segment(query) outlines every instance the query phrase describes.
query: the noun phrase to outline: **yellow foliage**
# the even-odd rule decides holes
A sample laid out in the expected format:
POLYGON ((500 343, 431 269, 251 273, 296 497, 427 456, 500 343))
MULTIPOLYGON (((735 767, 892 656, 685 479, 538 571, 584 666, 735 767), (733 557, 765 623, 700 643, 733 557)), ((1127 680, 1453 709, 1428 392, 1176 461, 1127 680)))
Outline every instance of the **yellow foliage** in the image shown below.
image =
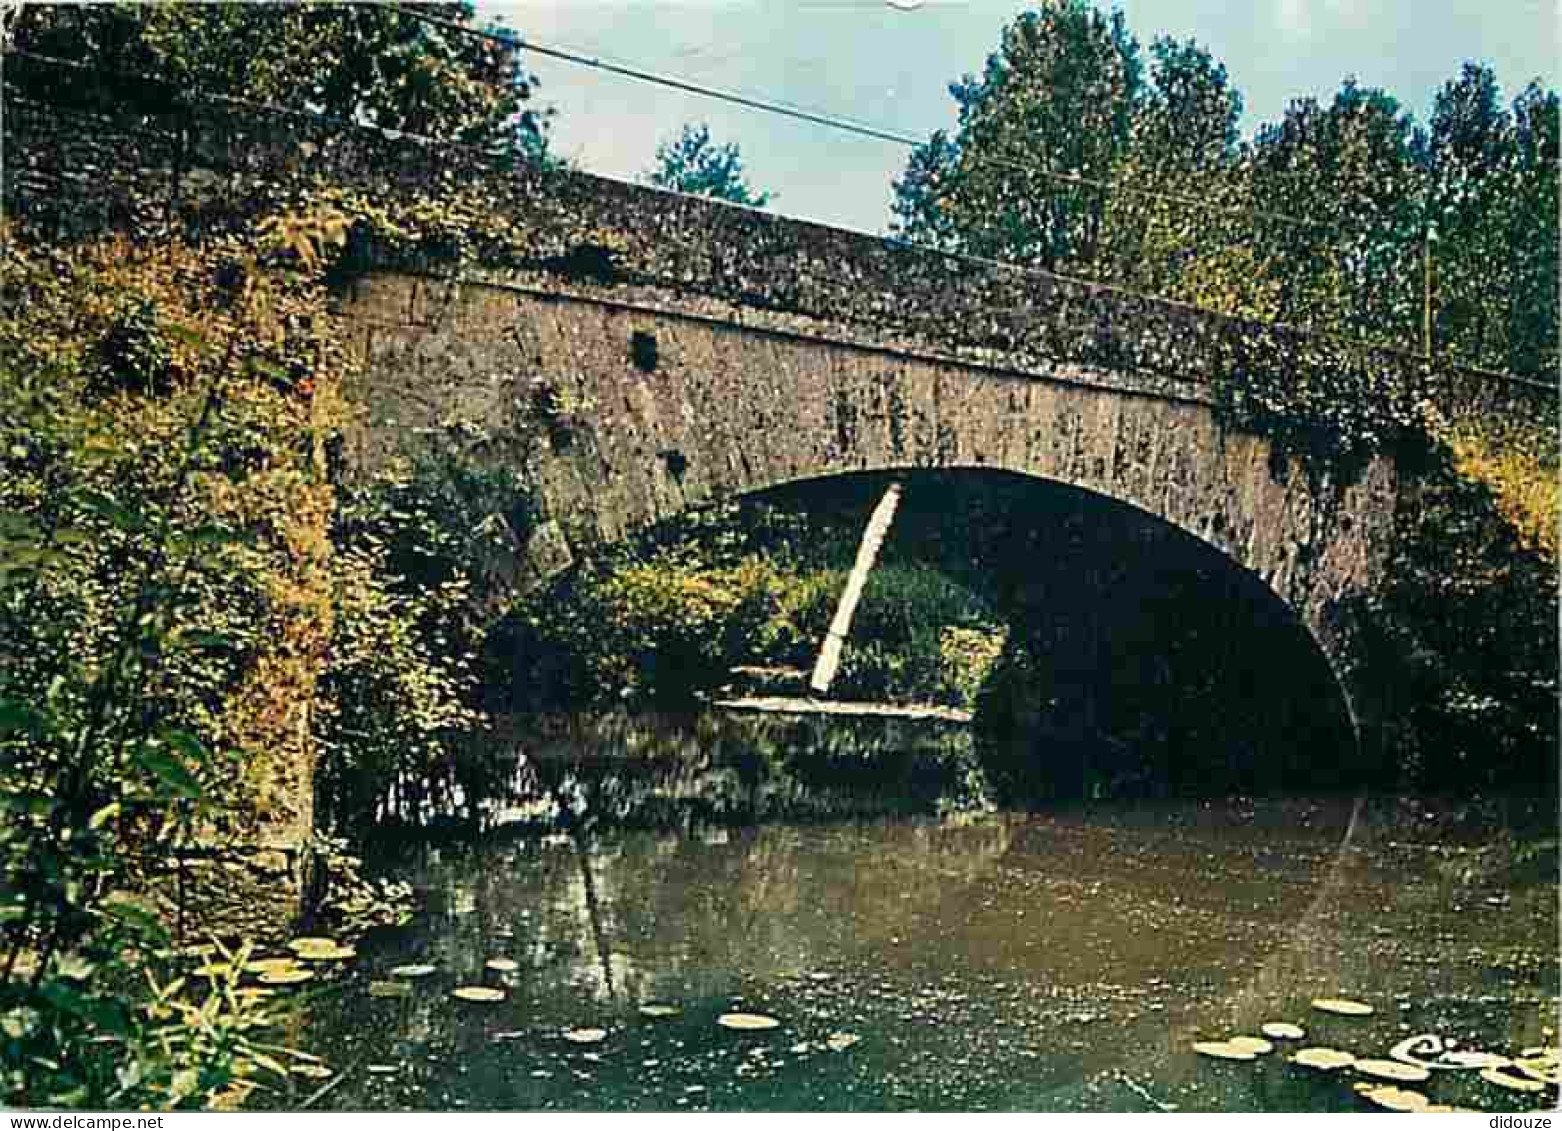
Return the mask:
POLYGON ((993 629, 945 627, 939 635, 939 650, 942 675, 947 684, 959 692, 965 705, 974 705, 977 695, 1000 658, 1008 641, 1008 628, 993 629))
POLYGON ((1558 559, 1559 523, 1562 519, 1562 489, 1559 485, 1559 467, 1556 436, 1546 433, 1465 422, 1455 427, 1449 439, 1460 473, 1489 487, 1499 510, 1511 525, 1526 548, 1539 552, 1555 563, 1558 559))
POLYGON ((107 527, 79 553, 71 569, 59 568, 42 577, 43 592, 73 619, 68 630, 81 656, 96 658, 111 649, 122 608, 146 569, 164 569, 195 597, 174 615, 174 640, 185 630, 220 631, 243 639, 230 668, 183 649, 147 673, 147 693, 161 698, 211 749, 239 755, 205 769, 226 822, 273 824, 308 819, 300 783, 311 758, 310 714, 332 629, 330 524, 336 501, 324 469, 324 441, 346 419, 340 385, 351 355, 336 338, 323 286, 264 268, 242 240, 226 239, 196 246, 176 239, 150 244, 112 238, 62 249, 9 242, 4 274, 11 299, 0 312, 0 334, 17 413, 36 414, 58 429, 46 448, 54 465, 19 462, 0 489, 0 506, 26 514, 71 513, 70 492, 92 487, 142 512, 145 532, 107 527), (171 550, 154 545, 161 528, 172 538, 203 528, 230 532, 219 544, 171 550), (47 389, 47 403, 27 389, 47 389))

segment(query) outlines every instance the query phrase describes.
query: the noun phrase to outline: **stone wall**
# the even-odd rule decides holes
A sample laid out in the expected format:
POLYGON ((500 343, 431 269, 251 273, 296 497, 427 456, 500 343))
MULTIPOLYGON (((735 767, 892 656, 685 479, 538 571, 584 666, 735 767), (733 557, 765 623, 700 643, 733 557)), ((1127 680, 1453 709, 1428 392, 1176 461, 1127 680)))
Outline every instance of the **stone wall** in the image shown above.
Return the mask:
POLYGON ((1391 460, 1375 459, 1362 473, 1338 480, 1280 460, 1269 440, 1224 429, 1206 387, 1075 364, 1025 368, 980 363, 912 337, 870 343, 829 323, 761 310, 721 313, 704 297, 644 286, 635 289, 443 280, 405 273, 377 273, 356 281, 341 305, 363 359, 362 419, 348 439, 348 462, 364 470, 384 466, 414 447, 422 434, 459 421, 483 436, 483 458, 506 462, 536 478, 542 522, 527 545, 517 547, 520 586, 545 578, 592 549, 694 505, 806 478, 902 468, 989 468, 1067 483, 1137 507, 1201 538, 1259 577, 1307 624, 1338 673, 1359 721, 1371 711, 1349 675, 1357 665, 1342 609, 1373 586, 1392 539, 1395 475, 1391 460), (559 411, 539 421, 539 389, 559 411))
MULTIPOLYGON (((264 114, 215 102, 132 123, 10 98, 5 103, 4 155, 6 212, 30 225, 65 236, 101 229, 156 231, 168 225, 218 229, 273 203, 277 177, 303 175, 380 192, 424 193, 455 185, 481 185, 486 206, 524 236, 525 252, 495 254, 495 277, 563 286, 584 276, 615 292, 648 286, 699 297, 735 319, 764 313, 822 321, 859 339, 925 342, 970 361, 1034 371, 1084 363, 1176 391, 1184 385, 1237 387, 1261 372, 1308 378, 1307 368, 1374 368, 1442 402, 1450 414, 1504 407, 1554 414, 1557 387, 1441 366, 1428 375, 1418 355, 1354 345, 1317 353, 1319 340, 1303 331, 1226 316, 1101 285, 906 246, 890 240, 576 172, 530 168, 468 147, 440 144, 288 114, 264 114)), ((368 253, 381 266, 400 266, 381 248, 368 253)))

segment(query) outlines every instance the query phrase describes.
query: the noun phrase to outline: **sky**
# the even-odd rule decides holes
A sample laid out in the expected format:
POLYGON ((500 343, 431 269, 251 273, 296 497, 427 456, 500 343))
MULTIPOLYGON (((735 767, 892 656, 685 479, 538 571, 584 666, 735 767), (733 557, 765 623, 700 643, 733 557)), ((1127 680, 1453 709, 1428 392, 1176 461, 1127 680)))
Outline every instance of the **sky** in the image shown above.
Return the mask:
MULTIPOLYGON (((898 10, 882 0, 510 0, 478 4, 478 20, 498 20, 536 43, 567 48, 608 61, 872 124, 919 137, 954 124, 955 106, 947 84, 981 68, 1007 23, 1026 7, 1020 0, 926 0, 913 11, 898 10)), ((1424 123, 1437 90, 1469 60, 1491 64, 1508 100, 1536 77, 1557 89, 1562 0, 1119 0, 1130 28, 1144 47, 1161 34, 1196 40, 1222 62, 1245 101, 1244 134, 1280 117, 1291 98, 1311 96, 1327 102, 1347 75, 1386 90, 1424 123)), ((551 134, 555 151, 591 173, 640 180, 653 163, 656 147, 688 122, 706 122, 715 140, 739 144, 752 188, 777 193, 770 208, 783 214, 877 234, 888 226, 891 181, 905 168, 906 147, 848 135, 528 53, 527 66, 539 80, 538 101, 555 109, 551 134)))

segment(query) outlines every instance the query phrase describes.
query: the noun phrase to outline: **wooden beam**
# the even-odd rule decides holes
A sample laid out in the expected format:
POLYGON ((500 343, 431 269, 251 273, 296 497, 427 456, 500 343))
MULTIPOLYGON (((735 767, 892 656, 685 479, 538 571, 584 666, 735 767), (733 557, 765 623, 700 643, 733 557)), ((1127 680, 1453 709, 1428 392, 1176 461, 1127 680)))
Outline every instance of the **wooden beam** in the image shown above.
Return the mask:
POLYGON ((901 495, 901 483, 895 482, 890 485, 872 513, 859 546, 855 563, 842 594, 810 680, 810 688, 818 694, 826 694, 836 674, 843 648, 849 633, 852 619, 864 587, 892 522, 901 495))

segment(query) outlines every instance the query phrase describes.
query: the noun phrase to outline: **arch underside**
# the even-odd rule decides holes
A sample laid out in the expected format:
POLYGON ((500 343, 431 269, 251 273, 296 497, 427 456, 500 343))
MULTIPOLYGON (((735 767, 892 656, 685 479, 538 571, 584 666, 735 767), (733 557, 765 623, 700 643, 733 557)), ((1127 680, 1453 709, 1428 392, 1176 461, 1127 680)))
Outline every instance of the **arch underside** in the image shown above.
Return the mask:
POLYGON ((370 418, 356 438, 355 463, 372 466, 422 428, 438 428, 453 419, 475 423, 485 437, 484 457, 523 466, 536 485, 542 520, 522 553, 525 577, 544 579, 592 549, 694 506, 803 480, 850 473, 962 468, 1001 471, 1074 487, 1138 509, 1202 541, 1257 578, 1297 615, 1333 668, 1356 726, 1370 721, 1370 699, 1357 684, 1353 640, 1338 611, 1374 585, 1391 533, 1394 475, 1390 462, 1377 459, 1351 482, 1334 482, 1278 459, 1266 438, 1226 430, 1205 395, 1167 395, 1124 375, 1061 366, 1040 375, 855 343, 759 330, 742 324, 485 286, 456 286, 442 297, 438 318, 407 323, 403 312, 419 308, 417 279, 375 276, 348 311, 363 322, 370 418), (540 389, 549 408, 539 423, 540 389))

